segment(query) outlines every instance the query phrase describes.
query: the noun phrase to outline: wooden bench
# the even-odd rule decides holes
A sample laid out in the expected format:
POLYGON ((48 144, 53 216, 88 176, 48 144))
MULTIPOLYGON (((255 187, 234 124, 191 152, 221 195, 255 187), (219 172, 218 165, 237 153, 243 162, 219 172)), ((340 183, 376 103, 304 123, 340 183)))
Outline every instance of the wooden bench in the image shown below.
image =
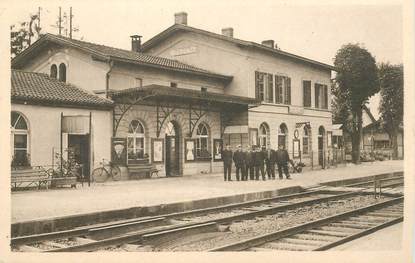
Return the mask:
POLYGON ((29 187, 33 185, 37 186, 39 190, 43 184, 48 190, 49 181, 50 182, 51 181, 51 177, 49 175, 44 169, 39 167, 34 167, 36 168, 21 170, 12 170, 11 173, 11 189, 15 189, 22 186, 25 187, 29 187))
POLYGON ((146 173, 146 177, 151 177, 155 174, 158 178, 158 174, 159 170, 156 167, 151 164, 136 164, 132 165, 128 165, 128 170, 129 174, 135 174, 146 173))

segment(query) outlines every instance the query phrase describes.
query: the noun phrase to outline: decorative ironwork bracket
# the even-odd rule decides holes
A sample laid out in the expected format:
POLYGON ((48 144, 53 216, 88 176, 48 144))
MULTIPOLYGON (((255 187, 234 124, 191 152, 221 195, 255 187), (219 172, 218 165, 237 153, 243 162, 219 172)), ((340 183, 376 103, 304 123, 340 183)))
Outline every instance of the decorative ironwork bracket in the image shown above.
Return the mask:
POLYGON ((170 104, 164 105, 160 105, 160 104, 158 101, 156 106, 157 108, 157 129, 156 134, 158 139, 159 136, 164 123, 169 116, 176 110, 176 106, 175 108, 174 105, 168 105, 170 104))
POLYGON ((191 137, 196 126, 200 119, 207 114, 207 110, 203 108, 201 104, 199 104, 199 107, 195 108, 194 108, 192 104, 189 104, 189 137, 191 137))
POLYGON ((113 111, 113 137, 115 137, 116 136, 119 125, 124 116, 133 106, 138 104, 140 102, 150 97, 154 96, 153 94, 149 94, 149 95, 139 97, 141 96, 132 97, 134 98, 129 97, 127 102, 125 103, 115 103, 115 105, 113 111))

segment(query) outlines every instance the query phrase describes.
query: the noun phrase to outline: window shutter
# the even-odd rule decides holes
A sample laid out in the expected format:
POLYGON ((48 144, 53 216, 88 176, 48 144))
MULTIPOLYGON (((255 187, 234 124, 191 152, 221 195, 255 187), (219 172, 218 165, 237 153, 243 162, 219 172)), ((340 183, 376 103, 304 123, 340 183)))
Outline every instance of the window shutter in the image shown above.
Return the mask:
POLYGON ((320 90, 320 86, 319 84, 315 84, 315 108, 319 108, 320 90))
POLYGON ((275 83, 276 99, 276 103, 283 103, 283 98, 282 81, 282 77, 276 75, 275 78, 275 83))
POLYGON ((292 104, 291 103, 291 79, 289 77, 285 77, 285 101, 284 103, 288 105, 292 104))
POLYGON ((311 107, 311 81, 303 81, 303 106, 306 107, 311 107))
POLYGON ((255 98, 258 99, 259 99, 259 72, 255 71, 255 98))
POLYGON ((324 98, 324 109, 328 109, 328 89, 327 85, 324 85, 324 96, 323 94, 324 98))
POLYGON ((274 101, 273 86, 273 75, 271 74, 267 74, 268 80, 267 86, 268 94, 267 94, 268 96, 267 101, 271 103, 275 102, 274 101))

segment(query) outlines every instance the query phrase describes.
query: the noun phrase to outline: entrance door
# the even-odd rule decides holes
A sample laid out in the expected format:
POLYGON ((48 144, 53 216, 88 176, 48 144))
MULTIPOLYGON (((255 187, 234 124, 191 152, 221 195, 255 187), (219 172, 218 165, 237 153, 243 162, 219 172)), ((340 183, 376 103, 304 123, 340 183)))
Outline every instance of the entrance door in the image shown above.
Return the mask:
POLYGON ((73 150, 74 158, 77 163, 82 165, 82 167, 80 171, 79 170, 79 174, 84 176, 85 179, 89 178, 90 174, 90 150, 89 135, 73 135, 69 134, 68 137, 68 148, 72 149, 73 150))
POLYGON ((166 174, 168 176, 179 176, 180 174, 180 170, 179 147, 179 138, 176 126, 175 127, 174 123, 171 122, 167 124, 165 140, 166 144, 166 160, 165 164, 166 174))

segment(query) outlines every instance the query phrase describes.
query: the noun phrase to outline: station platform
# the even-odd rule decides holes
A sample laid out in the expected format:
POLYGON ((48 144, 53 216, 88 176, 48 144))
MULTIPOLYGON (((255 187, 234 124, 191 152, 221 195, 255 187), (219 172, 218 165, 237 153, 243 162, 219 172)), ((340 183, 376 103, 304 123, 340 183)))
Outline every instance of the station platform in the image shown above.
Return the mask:
POLYGON ((169 178, 156 178, 141 180, 122 181, 93 184, 89 187, 85 184, 77 188, 55 189, 32 191, 18 191, 11 194, 12 223, 82 214, 131 208, 159 205, 230 196, 271 191, 275 191, 279 189, 295 189, 295 187, 309 188, 325 182, 403 171, 403 161, 382 161, 384 162, 363 163, 359 165, 349 165, 332 169, 308 171, 300 174, 292 174, 290 180, 240 181, 227 182, 223 180, 223 174, 203 174, 190 176, 169 178))

